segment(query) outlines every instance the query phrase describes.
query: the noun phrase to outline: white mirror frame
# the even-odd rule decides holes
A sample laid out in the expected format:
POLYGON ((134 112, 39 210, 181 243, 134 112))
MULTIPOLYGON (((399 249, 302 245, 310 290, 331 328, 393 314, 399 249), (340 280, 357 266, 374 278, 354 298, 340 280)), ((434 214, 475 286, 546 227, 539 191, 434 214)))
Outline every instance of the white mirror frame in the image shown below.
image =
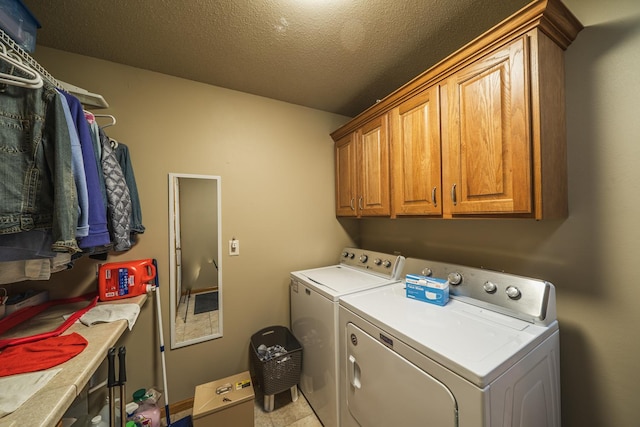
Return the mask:
POLYGON ((221 217, 221 176, 174 173, 169 173, 169 239, 170 283, 171 349, 183 347, 221 337, 223 336, 223 305, 221 255, 222 257, 221 217), (181 257, 179 245, 175 243, 180 239, 179 226, 180 215, 178 183, 180 178, 214 180, 216 184, 217 195, 216 204, 218 219, 217 224, 217 252, 218 256, 217 265, 218 300, 218 332, 180 341, 177 340, 176 325, 177 308, 179 303, 177 295, 178 279, 181 274, 181 263, 177 259, 181 257))

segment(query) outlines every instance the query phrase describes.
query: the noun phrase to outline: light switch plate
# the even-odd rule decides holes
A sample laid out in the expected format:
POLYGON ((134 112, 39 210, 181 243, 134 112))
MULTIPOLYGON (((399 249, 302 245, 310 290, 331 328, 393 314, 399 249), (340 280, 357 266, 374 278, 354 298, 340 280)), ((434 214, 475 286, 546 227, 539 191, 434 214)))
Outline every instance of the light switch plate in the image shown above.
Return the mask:
POLYGON ((233 240, 229 240, 229 255, 232 256, 238 256, 239 254, 239 240, 235 239, 231 239, 233 240))

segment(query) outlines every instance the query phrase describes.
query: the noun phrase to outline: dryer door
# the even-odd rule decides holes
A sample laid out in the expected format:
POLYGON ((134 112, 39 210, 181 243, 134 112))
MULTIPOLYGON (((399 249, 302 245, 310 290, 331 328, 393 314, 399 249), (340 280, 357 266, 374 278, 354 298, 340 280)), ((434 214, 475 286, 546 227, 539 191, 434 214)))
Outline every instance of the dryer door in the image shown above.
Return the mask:
POLYGON ((376 339, 372 337, 352 323, 347 323, 347 360, 346 379, 347 383, 343 389, 347 394, 346 398, 349 416, 353 419, 344 421, 350 426, 354 420, 361 426, 377 426, 384 427, 400 425, 408 427, 414 426, 457 427, 457 405, 454 397, 446 386, 376 339))

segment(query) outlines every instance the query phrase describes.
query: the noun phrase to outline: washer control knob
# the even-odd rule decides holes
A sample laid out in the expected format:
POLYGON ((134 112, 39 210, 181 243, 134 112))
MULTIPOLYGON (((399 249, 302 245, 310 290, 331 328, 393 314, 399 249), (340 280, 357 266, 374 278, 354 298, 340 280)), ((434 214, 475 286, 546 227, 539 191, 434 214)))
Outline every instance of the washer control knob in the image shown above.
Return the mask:
POLYGON ((486 292, 492 294, 496 292, 497 288, 497 286, 492 282, 488 281, 484 283, 483 287, 486 292))
POLYGON ((460 273, 456 272, 449 273, 448 280, 451 285, 459 285, 462 281, 462 276, 460 273))
POLYGON ((506 293, 509 298, 513 300, 519 299, 521 297, 521 293, 519 289, 516 287, 512 286, 508 286, 506 289, 506 293))
POLYGON ((348 256, 350 259, 354 259, 355 255, 354 253, 349 253, 348 256))
POLYGON ((423 276, 427 276, 428 277, 432 275, 432 271, 429 267, 425 267, 421 272, 423 276))
POLYGON ((389 268, 392 264, 391 261, 387 260, 384 260, 382 263, 382 264, 385 268, 389 268))
POLYGON ((349 255, 349 253, 345 251, 345 252, 342 253, 342 257, 345 258, 347 258, 349 255))
POLYGON ((376 258, 375 260, 374 258, 374 263, 376 266, 380 266, 382 264, 382 260, 378 258, 376 258))
POLYGON ((363 254, 359 257, 359 261, 362 263, 366 263, 368 259, 368 256, 364 254, 363 254))

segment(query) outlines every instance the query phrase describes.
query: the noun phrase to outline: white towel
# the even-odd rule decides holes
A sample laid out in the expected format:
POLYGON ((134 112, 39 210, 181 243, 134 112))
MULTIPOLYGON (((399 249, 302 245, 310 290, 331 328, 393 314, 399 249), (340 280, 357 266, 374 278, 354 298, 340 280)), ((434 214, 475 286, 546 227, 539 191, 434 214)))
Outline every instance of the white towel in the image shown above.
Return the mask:
POLYGON ((43 371, 13 375, 0 378, 0 418, 1 418, 15 411, 31 397, 47 384, 57 373, 61 371, 61 368, 56 368, 43 371))
POLYGON ((133 303, 121 303, 119 304, 101 304, 97 305, 91 309, 80 318, 80 322, 88 326, 98 323, 111 322, 124 319, 127 320, 129 330, 132 329, 137 319, 140 312, 140 305, 133 303))

